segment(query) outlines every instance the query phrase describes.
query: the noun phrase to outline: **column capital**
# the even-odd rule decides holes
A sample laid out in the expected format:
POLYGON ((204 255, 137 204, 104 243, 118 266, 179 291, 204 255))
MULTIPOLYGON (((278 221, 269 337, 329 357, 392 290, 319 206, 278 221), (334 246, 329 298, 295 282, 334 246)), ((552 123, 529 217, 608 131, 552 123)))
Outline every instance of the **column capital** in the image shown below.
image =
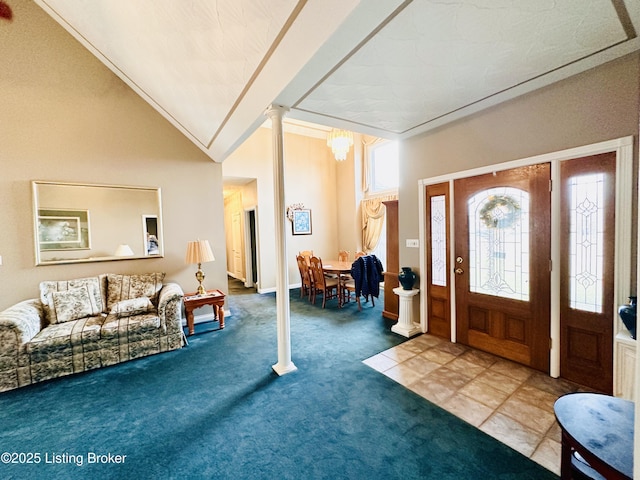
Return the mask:
POLYGON ((265 115, 272 119, 275 117, 278 118, 282 118, 289 110, 289 108, 281 105, 272 104, 265 110, 264 115, 265 115))

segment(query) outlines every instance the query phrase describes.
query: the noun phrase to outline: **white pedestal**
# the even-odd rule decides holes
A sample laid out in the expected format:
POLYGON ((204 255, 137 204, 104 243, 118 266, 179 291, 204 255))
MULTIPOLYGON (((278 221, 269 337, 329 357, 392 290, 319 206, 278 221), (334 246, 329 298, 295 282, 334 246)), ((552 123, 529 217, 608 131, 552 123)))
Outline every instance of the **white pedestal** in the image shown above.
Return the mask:
POLYGON ((393 289, 394 293, 399 296, 399 313, 398 322, 392 326, 391 331, 395 333, 399 334, 408 338, 421 333, 420 325, 413 322, 413 316, 412 299, 419 291, 419 289, 404 290, 401 286, 393 289))

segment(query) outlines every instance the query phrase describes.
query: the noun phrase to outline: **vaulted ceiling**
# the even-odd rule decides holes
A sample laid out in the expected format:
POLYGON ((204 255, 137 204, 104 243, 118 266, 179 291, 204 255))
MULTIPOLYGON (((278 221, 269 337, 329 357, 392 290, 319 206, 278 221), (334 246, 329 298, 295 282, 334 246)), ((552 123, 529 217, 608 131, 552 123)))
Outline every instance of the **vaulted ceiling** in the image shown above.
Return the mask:
POLYGON ((215 161, 222 161, 265 120, 264 112, 272 103, 289 108, 288 117, 386 138, 402 138, 426 131, 639 49, 640 9, 637 0, 235 0, 129 0, 35 0, 47 12, 141 96, 215 161))

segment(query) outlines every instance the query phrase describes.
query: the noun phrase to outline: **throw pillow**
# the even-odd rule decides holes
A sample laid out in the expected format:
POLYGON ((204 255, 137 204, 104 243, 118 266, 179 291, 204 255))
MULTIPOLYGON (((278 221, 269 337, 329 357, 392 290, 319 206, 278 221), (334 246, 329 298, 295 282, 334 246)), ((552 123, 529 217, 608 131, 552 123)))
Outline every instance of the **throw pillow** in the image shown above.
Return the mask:
POLYGON ((109 312, 120 317, 126 317, 149 312, 155 310, 153 305, 148 297, 140 297, 120 301, 115 304, 109 312))
POLYGON ((91 293, 89 284, 80 287, 74 288, 68 290, 51 293, 56 319, 56 323, 62 323, 100 314, 102 309, 95 301, 95 295, 91 293))
POLYGON ((43 305, 46 319, 48 324, 58 323, 54 304, 52 294, 56 292, 66 291, 73 288, 88 286, 90 294, 93 296, 92 300, 103 312, 104 305, 101 280, 97 277, 89 277, 63 281, 44 281, 40 283, 40 299, 43 305))
POLYGON ((163 273, 150 273, 146 274, 123 275, 115 274, 107 274, 107 310, 110 312, 114 305, 121 301, 141 297, 148 297, 155 306, 157 299, 158 293, 161 289, 165 274, 163 273))

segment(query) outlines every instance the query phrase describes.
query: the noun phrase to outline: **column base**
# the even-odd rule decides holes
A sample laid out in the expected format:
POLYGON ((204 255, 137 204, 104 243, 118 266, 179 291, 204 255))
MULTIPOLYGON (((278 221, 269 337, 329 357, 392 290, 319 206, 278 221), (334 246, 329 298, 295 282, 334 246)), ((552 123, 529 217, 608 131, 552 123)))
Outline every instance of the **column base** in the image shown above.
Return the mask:
POLYGON ((408 326, 403 324, 397 323, 391 327, 391 331, 398 334, 409 338, 416 335, 422 333, 419 325, 414 323, 413 325, 408 326))
POLYGON ((291 362, 286 365, 284 365, 280 363, 278 363, 272 366, 272 369, 280 376, 293 372, 297 370, 297 367, 291 362))
POLYGON ((392 326, 391 331, 408 338, 422 332, 419 325, 413 322, 412 298, 419 293, 418 289, 405 290, 405 289, 399 287, 392 289, 394 293, 399 296, 399 311, 398 322, 392 326))

